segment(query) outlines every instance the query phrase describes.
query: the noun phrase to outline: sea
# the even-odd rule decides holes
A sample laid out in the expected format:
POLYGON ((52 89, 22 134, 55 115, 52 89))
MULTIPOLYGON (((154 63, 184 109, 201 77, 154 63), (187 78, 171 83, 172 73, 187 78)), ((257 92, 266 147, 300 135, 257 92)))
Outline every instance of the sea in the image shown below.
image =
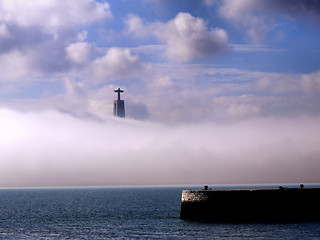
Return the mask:
POLYGON ((181 200, 181 190, 186 189, 202 189, 196 186, 185 187, 104 187, 70 188, 0 189, 0 239, 113 239, 247 239, 320 239, 320 222, 292 223, 246 224, 206 223, 186 221, 179 219, 181 200))

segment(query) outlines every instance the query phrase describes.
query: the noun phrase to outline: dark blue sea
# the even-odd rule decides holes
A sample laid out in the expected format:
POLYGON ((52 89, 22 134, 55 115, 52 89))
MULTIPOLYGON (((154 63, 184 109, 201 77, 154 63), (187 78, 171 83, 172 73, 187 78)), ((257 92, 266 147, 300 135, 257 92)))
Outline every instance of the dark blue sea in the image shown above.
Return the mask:
POLYGON ((179 220, 181 193, 181 189, 189 189, 185 187, 125 187, 120 188, 81 188, 49 189, 6 189, 0 190, 0 239, 320 239, 320 222, 303 223, 269 224, 218 224, 191 222, 179 220))

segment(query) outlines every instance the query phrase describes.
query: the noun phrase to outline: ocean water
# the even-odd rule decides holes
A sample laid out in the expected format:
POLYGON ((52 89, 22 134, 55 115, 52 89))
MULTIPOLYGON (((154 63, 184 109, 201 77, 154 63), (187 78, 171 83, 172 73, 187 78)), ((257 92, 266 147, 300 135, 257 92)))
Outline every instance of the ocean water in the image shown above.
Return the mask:
POLYGON ((243 224, 227 224, 188 222, 179 219, 181 191, 187 187, 125 188, 99 188, 33 189, 6 189, 0 190, 0 239, 320 239, 320 222, 301 223, 243 224))

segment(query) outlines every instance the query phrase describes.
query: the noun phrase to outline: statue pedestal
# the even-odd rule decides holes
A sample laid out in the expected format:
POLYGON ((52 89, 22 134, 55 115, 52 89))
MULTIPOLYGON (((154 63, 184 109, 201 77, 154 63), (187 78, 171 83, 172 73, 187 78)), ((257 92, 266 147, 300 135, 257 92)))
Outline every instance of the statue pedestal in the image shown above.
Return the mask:
POLYGON ((116 100, 114 101, 114 105, 113 112, 114 116, 123 117, 125 117, 125 113, 124 100, 116 100))

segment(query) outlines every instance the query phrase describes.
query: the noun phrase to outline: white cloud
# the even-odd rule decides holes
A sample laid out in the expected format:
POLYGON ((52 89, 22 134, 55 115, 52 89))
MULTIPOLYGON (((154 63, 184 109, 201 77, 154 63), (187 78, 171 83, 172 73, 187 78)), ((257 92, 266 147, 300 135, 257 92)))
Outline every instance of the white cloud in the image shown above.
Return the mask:
POLYGON ((218 0, 204 0, 204 3, 208 6, 212 6, 218 3, 220 1, 218 0))
POLYGON ((82 65, 86 63, 89 63, 89 61, 93 54, 94 50, 93 46, 91 44, 84 42, 76 42, 78 43, 73 43, 68 45, 65 49, 67 54, 67 58, 74 62, 76 64, 82 65))
MULTIPOLYGON (((40 1, 4 0, 0 2, 0 54, 8 55, 8 53, 13 54, 19 52, 21 56, 28 60, 29 74, 31 75, 35 73, 52 74, 64 72, 68 72, 74 65, 83 65, 90 54, 91 50, 88 43, 76 43, 86 39, 87 33, 86 29, 90 24, 99 23, 113 18, 108 4, 97 2, 93 0, 83 0, 79 1, 71 0, 62 1, 46 0, 40 1)), ((21 58, 17 63, 24 61, 21 58)), ((30 79, 32 77, 25 77, 30 79)))
POLYGON ((1 66, 0 71, 1 79, 0 77, 0 82, 10 81, 26 81, 26 78, 30 77, 29 72, 29 63, 30 59, 25 55, 18 51, 15 51, 11 52, 0 55, 0 64, 1 66))
POLYGON ((83 0, 79 1, 73 0, 58 1, 52 0, 44 0, 40 1, 34 0, 25 1, 21 0, 2 0, 0 3, 0 22, 5 22, 8 24, 15 24, 21 27, 29 27, 38 26, 49 32, 57 37, 60 29, 72 28, 79 25, 84 25, 103 20, 112 18, 112 15, 108 3, 101 3, 90 0, 83 0))
POLYGON ((228 39, 227 33, 222 29, 212 29, 208 30, 203 20, 199 18, 196 18, 187 13, 179 13, 175 18, 175 19, 167 23, 164 27, 163 31, 157 31, 157 37, 165 41, 167 45, 167 53, 169 58, 178 61, 187 61, 198 57, 209 56, 225 49, 228 39))
POLYGON ((135 15, 129 15, 126 20, 125 23, 127 27, 127 32, 134 35, 136 37, 149 37, 152 32, 153 32, 155 27, 159 24, 161 25, 161 23, 153 23, 151 24, 144 21, 139 17, 135 15))
POLYGON ((302 74, 299 79, 299 84, 304 92, 308 94, 310 94, 314 96, 319 96, 320 94, 320 71, 317 71, 317 72, 309 74, 302 74))
POLYGON ((268 31, 270 31, 273 25, 271 24, 270 19, 266 18, 259 17, 253 14, 250 14, 251 11, 259 5, 258 1, 245 0, 243 1, 223 1, 223 3, 219 10, 220 15, 227 19, 232 21, 235 25, 239 25, 243 28, 245 28, 247 33, 253 41, 261 41, 265 36, 268 31))
POLYGON ((283 36, 283 31, 278 31, 277 28, 279 27, 276 23, 275 19, 281 17, 289 22, 298 19, 307 19, 312 22, 318 24, 320 17, 320 5, 318 1, 308 0, 302 1, 294 0, 290 1, 268 0, 258 0, 260 1, 250 0, 234 1, 230 0, 214 1, 205 1, 208 6, 217 5, 219 6, 219 14, 226 19, 231 21, 237 26, 245 30, 251 39, 256 42, 263 40, 269 32, 273 31, 277 34, 283 36))
POLYGON ((283 118, 255 119, 233 123, 218 124, 213 122, 184 125, 177 125, 173 127, 156 124, 111 118, 101 122, 77 119, 68 115, 50 111, 38 113, 33 112, 23 113, 0 109, 0 179, 1 187, 26 186, 113 185, 148 184, 169 184, 240 183, 319 182, 319 176, 320 164, 318 160, 320 152, 318 146, 320 134, 319 118, 283 118))
POLYGON ((144 37, 153 35, 158 39, 166 44, 166 54, 169 59, 174 61, 183 62, 202 57, 214 55, 226 49, 228 40, 227 32, 222 29, 217 28, 213 29, 208 29, 203 19, 194 17, 188 13, 179 13, 174 19, 166 23, 157 22, 151 23, 147 23, 138 17, 136 16, 130 16, 127 20, 128 32, 137 37, 144 37))
POLYGON ((233 51, 242 52, 283 52, 287 50, 285 49, 277 48, 273 48, 267 45, 257 44, 229 44, 229 46, 233 51))
POLYGON ((2 23, 1 25, 0 23, 0 35, 1 39, 6 38, 10 38, 11 36, 11 34, 10 34, 6 25, 2 23))
MULTIPOLYGON (((320 100, 319 73, 301 74, 294 74, 259 72, 253 72, 236 69, 221 68, 214 65, 206 65, 188 64, 187 68, 182 64, 142 64, 138 58, 127 49, 109 49, 116 52, 109 53, 95 61, 93 65, 87 68, 88 72, 84 75, 83 69, 79 73, 75 71, 76 76, 86 80, 77 80, 73 77, 66 78, 65 93, 50 94, 39 99, 20 101, 18 109, 55 109, 70 113, 77 116, 85 116, 104 119, 112 114, 112 104, 115 97, 113 90, 119 87, 125 87, 124 98, 126 102, 127 118, 148 119, 152 121, 177 124, 182 122, 187 123, 206 121, 235 121, 257 117, 287 116, 296 117, 303 115, 311 116, 320 114, 320 100)), ((11 86, 2 84, 1 90, 6 89, 11 86)), ((16 109, 15 102, 6 102, 11 105, 16 109)), ((19 73, 8 71, 8 74, 19 73)), ((20 79, 25 75, 22 71, 20 79)))
POLYGON ((261 76, 257 80, 256 85, 255 83, 256 90, 265 91, 269 92, 271 94, 290 94, 303 95, 308 96, 319 95, 320 91, 320 73, 319 71, 307 74, 265 74, 265 76, 261 76))
POLYGON ((136 77, 139 73, 142 67, 139 57, 131 53, 130 49, 126 48, 125 49, 112 47, 114 48, 110 48, 104 56, 95 60, 92 65, 94 80, 92 80, 92 83, 106 82, 116 80, 127 78, 131 79, 136 77))
POLYGON ((126 117, 129 118, 139 120, 145 120, 149 119, 150 115, 150 114, 145 102, 142 101, 140 102, 131 97, 132 98, 126 98, 127 101, 125 103, 126 113, 126 117))
POLYGON ((187 68, 182 64, 172 64, 153 65, 149 65, 149 69, 145 71, 144 81, 135 83, 140 88, 145 89, 143 98, 138 95, 134 96, 145 103, 150 114, 150 120, 157 121, 174 123, 183 122, 216 121, 233 121, 255 117, 288 116, 294 117, 304 115, 320 115, 319 72, 307 74, 292 74, 263 72, 245 71, 238 69, 233 69, 223 68, 212 65, 195 65, 189 64, 187 68))

